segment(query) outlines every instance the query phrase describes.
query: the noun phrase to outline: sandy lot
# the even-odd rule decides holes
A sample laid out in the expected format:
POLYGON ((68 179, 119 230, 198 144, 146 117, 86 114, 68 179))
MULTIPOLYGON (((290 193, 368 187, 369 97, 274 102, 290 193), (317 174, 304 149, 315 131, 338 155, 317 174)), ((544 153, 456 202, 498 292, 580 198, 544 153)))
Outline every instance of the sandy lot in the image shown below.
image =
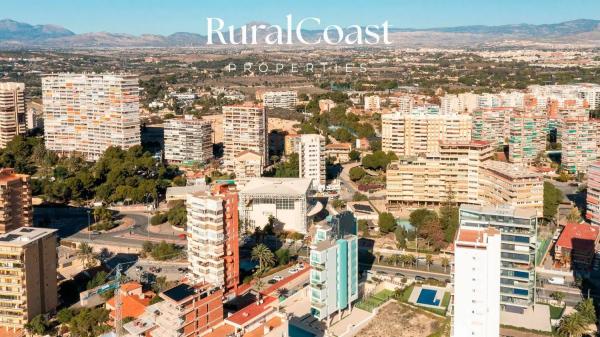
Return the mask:
POLYGON ((399 304, 395 302, 391 302, 382 308, 372 321, 360 332, 355 337, 385 337, 389 336, 404 337, 426 337, 442 328, 443 323, 442 319, 413 309, 408 306, 399 304))

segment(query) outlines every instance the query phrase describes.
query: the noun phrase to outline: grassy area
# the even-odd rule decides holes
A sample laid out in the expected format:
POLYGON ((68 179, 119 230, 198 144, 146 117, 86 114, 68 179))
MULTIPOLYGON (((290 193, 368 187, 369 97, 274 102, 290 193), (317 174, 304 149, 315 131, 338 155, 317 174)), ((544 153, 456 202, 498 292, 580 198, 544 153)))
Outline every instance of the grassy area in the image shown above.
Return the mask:
POLYGON ((550 305, 550 315, 551 319, 559 319, 561 318, 565 308, 563 307, 557 307, 550 305))
POLYGON ((390 290, 385 289, 373 295, 372 295, 365 299, 360 300, 355 306, 359 308, 371 312, 376 308, 380 306, 389 300, 394 294, 394 292, 390 290))
POLYGON ((542 261, 548 247, 551 241, 550 237, 545 239, 542 239, 537 251, 536 256, 536 265, 540 265, 540 264, 542 261))
POLYGON ((414 288, 414 285, 411 284, 410 286, 406 288, 402 291, 402 295, 400 299, 403 302, 407 303, 414 288))
POLYGON ((450 303, 451 296, 450 292, 445 292, 444 296, 442 300, 442 306, 448 308, 448 307, 450 303))

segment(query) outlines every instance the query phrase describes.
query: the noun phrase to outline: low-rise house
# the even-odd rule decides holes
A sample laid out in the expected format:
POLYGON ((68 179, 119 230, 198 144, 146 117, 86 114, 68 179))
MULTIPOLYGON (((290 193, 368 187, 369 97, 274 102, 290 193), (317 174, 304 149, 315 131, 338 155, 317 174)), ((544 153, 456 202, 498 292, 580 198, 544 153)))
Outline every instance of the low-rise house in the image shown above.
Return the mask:
POLYGON ((555 259, 567 265, 585 267, 589 267, 594 257, 599 240, 600 226, 591 225, 586 223, 567 223, 555 245, 555 259))

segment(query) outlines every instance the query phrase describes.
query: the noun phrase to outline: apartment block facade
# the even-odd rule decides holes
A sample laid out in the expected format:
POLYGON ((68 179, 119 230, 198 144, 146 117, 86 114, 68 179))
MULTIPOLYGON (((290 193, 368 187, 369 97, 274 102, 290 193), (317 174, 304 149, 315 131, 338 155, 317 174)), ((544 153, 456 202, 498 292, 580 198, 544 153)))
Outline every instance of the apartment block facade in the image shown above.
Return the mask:
POLYGON ((527 165, 532 164, 536 159, 539 153, 546 150, 547 122, 547 117, 543 114, 532 112, 519 112, 512 115, 509 120, 509 162, 527 165))
POLYGON ((25 227, 32 226, 33 222, 33 216, 31 190, 29 185, 30 177, 27 175, 15 173, 13 169, 3 167, 0 171, 0 233, 6 233, 21 227, 25 227))
POLYGON ((300 136, 299 149, 299 173, 300 177, 310 179, 312 180, 312 189, 316 191, 324 191, 326 183, 326 167, 325 144, 325 139, 323 136, 316 134, 304 134, 300 136))
POLYGON ((239 281, 239 231, 238 208, 238 195, 233 185, 216 185, 212 192, 196 192, 187 196, 187 210, 188 258, 191 271, 189 277, 193 283, 208 283, 220 288, 226 293, 231 291, 236 292, 239 281))
POLYGON ((97 160, 108 147, 114 146, 126 149, 140 144, 139 90, 137 77, 133 75, 95 74, 77 74, 64 73, 47 75, 42 78, 42 93, 44 114, 45 142, 47 148, 62 155, 66 155, 75 153, 83 155, 87 160, 97 160))
POLYGON ((436 205, 447 200, 452 196, 455 202, 476 204, 480 202, 479 197, 479 184, 480 166, 483 161, 491 159, 493 155, 493 148, 489 142, 468 142, 464 143, 442 143, 438 153, 431 153, 418 157, 402 157, 397 161, 391 163, 386 172, 386 198, 389 207, 405 205, 418 205, 423 206, 436 205))
POLYGON ((268 108, 277 108, 294 109, 298 103, 298 98, 297 91, 287 90, 289 91, 257 91, 256 96, 257 100, 262 101, 263 105, 268 108))
POLYGON ((494 228, 468 228, 460 227, 454 244, 453 285, 453 293, 452 336, 459 337, 467 336, 496 337, 500 335, 500 287, 501 235, 500 231, 494 228))
POLYGON ((587 176, 587 192, 586 199, 587 207, 586 218, 594 225, 600 225, 600 161, 597 161, 589 165, 587 176))
POLYGON ((574 174, 579 172, 583 173, 587 172, 588 166, 598 158, 598 148, 597 142, 600 141, 596 133, 596 124, 589 122, 589 113, 587 109, 563 109, 558 111, 561 117, 557 133, 561 147, 561 167, 570 173, 574 174))
POLYGON ((247 105, 223 106, 223 124, 224 166, 230 172, 234 172, 234 161, 236 156, 240 153, 247 150, 253 151, 261 155, 263 167, 267 166, 268 162, 267 118, 265 108, 259 105, 245 104, 247 105))
POLYGON ((27 125, 25 103, 25 93, 24 95, 25 86, 23 83, 7 82, 5 83, 0 83, 0 148, 4 148, 16 135, 22 135, 26 133, 27 125))
POLYGON ((328 319, 332 314, 350 308, 352 302, 358 299, 358 251, 357 220, 351 212, 346 211, 339 214, 334 215, 330 224, 318 225, 310 250, 310 262, 311 268, 310 277, 311 315, 320 320, 328 319))
POLYGON ((419 110, 413 110, 409 113, 396 112, 382 115, 382 150, 386 152, 392 151, 399 156, 410 156, 422 154, 439 153, 440 142, 468 142, 471 138, 472 117, 468 115, 463 115, 454 113, 446 114, 441 114, 437 112, 432 113, 419 110))
POLYGON ((201 120, 195 119, 190 115, 185 115, 184 119, 170 119, 165 122, 164 127, 164 138, 165 158, 168 162, 175 163, 187 163, 185 164, 205 163, 209 161, 213 158, 213 131, 210 122, 201 120))
POLYGON ((10 330, 24 329, 26 323, 39 314, 47 313, 55 309, 58 305, 57 272, 57 238, 55 229, 28 227, 23 227, 0 235, 0 266, 2 281, 2 286, 0 290, 0 301, 2 305, 0 312, 0 335, 3 329, 10 330))
POLYGON ((479 108, 472 112, 473 121, 472 126, 472 140, 489 141, 497 148, 505 144, 510 135, 509 128, 509 123, 510 115, 514 110, 510 108, 489 108, 487 109, 479 108))
POLYGON ((518 209, 508 206, 487 207, 468 205, 461 205, 459 212, 460 228, 471 229, 480 229, 493 228, 499 230, 501 234, 500 291, 500 305, 501 309, 513 312, 523 312, 527 308, 535 303, 535 288, 536 284, 535 261, 537 246, 537 227, 538 215, 535 210, 527 209, 518 209))
POLYGON ((150 305, 140 317, 123 325, 124 330, 131 336, 140 337, 198 337, 207 333, 212 328, 222 323, 224 318, 223 303, 223 291, 209 284, 199 284, 191 285, 184 282, 159 294, 163 301, 150 305))

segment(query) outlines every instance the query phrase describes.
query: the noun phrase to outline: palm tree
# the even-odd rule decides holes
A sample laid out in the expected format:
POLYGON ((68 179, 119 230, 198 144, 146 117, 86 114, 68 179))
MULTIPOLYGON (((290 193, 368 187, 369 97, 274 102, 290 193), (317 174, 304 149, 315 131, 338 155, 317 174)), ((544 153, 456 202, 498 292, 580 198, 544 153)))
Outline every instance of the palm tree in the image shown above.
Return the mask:
POLYGON ((259 244, 253 248, 251 252, 251 259, 254 261, 258 261, 259 265, 259 271, 262 272, 267 268, 275 264, 275 257, 273 253, 265 244, 259 244))
POLYGON ((443 256, 441 260, 441 264, 444 269, 444 272, 448 271, 447 270, 448 265, 449 267, 449 262, 450 262, 448 258, 449 257, 443 256))
POLYGON ((78 253, 79 258, 86 269, 91 267, 94 265, 93 260, 93 250, 91 246, 87 243, 86 244, 85 242, 80 245, 78 253))
POLYGON ((563 299, 565 298, 565 294, 561 292, 557 291, 550 293, 550 297, 551 297, 559 303, 559 305, 562 304, 563 299))
POLYGON ((587 299, 578 303, 575 308, 582 317, 586 322, 587 325, 596 323, 596 313, 592 297, 587 299))
POLYGON ((260 292, 264 289, 265 285, 265 283, 260 276, 256 276, 255 279, 255 281, 252 286, 253 288, 257 293, 260 300, 260 292))
POLYGON ((559 336, 568 337, 581 337, 583 334, 586 328, 585 320, 582 315, 577 312, 563 317, 558 328, 559 336))
POLYGON ((430 267, 433 263, 433 258, 431 254, 427 254, 426 257, 426 264, 429 272, 430 268, 430 267))

